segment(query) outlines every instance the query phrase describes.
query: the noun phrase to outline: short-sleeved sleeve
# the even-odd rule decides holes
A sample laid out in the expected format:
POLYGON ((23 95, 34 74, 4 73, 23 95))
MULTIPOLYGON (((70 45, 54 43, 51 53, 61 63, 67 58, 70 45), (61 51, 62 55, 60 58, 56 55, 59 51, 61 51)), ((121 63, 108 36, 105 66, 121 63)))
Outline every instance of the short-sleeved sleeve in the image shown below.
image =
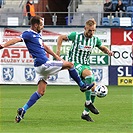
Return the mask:
POLYGON ((101 40, 97 37, 97 40, 96 47, 100 48, 102 44, 101 40))
POLYGON ((32 37, 30 37, 30 33, 28 31, 24 31, 26 32, 23 32, 21 36, 23 39, 24 40, 28 40, 32 37))
POLYGON ((68 35, 68 39, 72 41, 74 41, 76 36, 76 32, 72 32, 72 33, 68 35))

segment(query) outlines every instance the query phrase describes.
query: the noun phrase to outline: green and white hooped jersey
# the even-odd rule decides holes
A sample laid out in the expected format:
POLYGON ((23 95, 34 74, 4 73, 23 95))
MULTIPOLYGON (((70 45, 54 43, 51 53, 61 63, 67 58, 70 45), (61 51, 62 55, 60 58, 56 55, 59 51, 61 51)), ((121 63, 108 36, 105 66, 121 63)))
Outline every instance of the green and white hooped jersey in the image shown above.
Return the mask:
POLYGON ((72 45, 70 49, 69 54, 68 60, 72 62, 76 62, 77 63, 89 65, 89 60, 92 50, 94 47, 98 47, 98 48, 102 45, 101 40, 97 37, 93 36, 92 38, 87 38, 84 36, 84 32, 81 33, 73 32, 72 33, 68 35, 68 39, 72 41, 72 45))

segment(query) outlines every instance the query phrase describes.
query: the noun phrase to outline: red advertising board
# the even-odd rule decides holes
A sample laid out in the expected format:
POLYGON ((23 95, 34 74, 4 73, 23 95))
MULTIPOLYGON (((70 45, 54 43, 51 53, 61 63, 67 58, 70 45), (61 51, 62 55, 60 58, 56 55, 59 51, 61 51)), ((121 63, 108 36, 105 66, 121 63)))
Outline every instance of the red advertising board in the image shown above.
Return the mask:
POLYGON ((111 44, 114 45, 132 45, 133 43, 133 30, 126 30, 123 28, 112 28, 111 31, 111 44))

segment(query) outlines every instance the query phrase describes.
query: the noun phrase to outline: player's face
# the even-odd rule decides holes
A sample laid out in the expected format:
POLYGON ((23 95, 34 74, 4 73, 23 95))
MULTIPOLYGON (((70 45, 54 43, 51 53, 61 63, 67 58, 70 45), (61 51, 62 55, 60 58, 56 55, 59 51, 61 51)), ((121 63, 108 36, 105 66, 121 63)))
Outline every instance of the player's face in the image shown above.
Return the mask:
POLYGON ((40 24, 37 25, 36 29, 39 34, 44 27, 43 21, 41 20, 40 19, 40 24))
POLYGON ((86 25, 84 29, 85 29, 85 32, 84 33, 87 38, 92 38, 96 30, 96 25, 91 25, 93 26, 86 25))

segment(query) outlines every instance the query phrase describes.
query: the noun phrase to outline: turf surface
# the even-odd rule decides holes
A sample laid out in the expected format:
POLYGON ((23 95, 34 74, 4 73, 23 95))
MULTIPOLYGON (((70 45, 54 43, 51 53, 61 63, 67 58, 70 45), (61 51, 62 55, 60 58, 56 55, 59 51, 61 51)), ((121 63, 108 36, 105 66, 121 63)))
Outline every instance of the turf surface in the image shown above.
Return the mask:
POLYGON ((132 87, 127 87, 109 86, 109 91, 108 95, 104 98, 96 98, 95 102, 95 106, 99 109, 100 113, 99 115, 90 114, 94 121, 93 123, 87 122, 81 119, 81 114, 84 108, 84 104, 85 98, 84 93, 80 92, 78 86, 48 86, 46 93, 33 107, 29 109, 25 115, 25 119, 24 119, 19 123, 15 123, 14 120, 16 113, 17 107, 22 107, 27 100, 28 100, 30 95, 36 90, 36 86, 28 86, 6 85, 1 85, 0 88, 0 133, 11 133, 9 132, 16 133, 14 132, 21 133, 57 133, 55 132, 62 133, 132 133, 133 131, 132 103, 133 98, 132 91, 132 87))

